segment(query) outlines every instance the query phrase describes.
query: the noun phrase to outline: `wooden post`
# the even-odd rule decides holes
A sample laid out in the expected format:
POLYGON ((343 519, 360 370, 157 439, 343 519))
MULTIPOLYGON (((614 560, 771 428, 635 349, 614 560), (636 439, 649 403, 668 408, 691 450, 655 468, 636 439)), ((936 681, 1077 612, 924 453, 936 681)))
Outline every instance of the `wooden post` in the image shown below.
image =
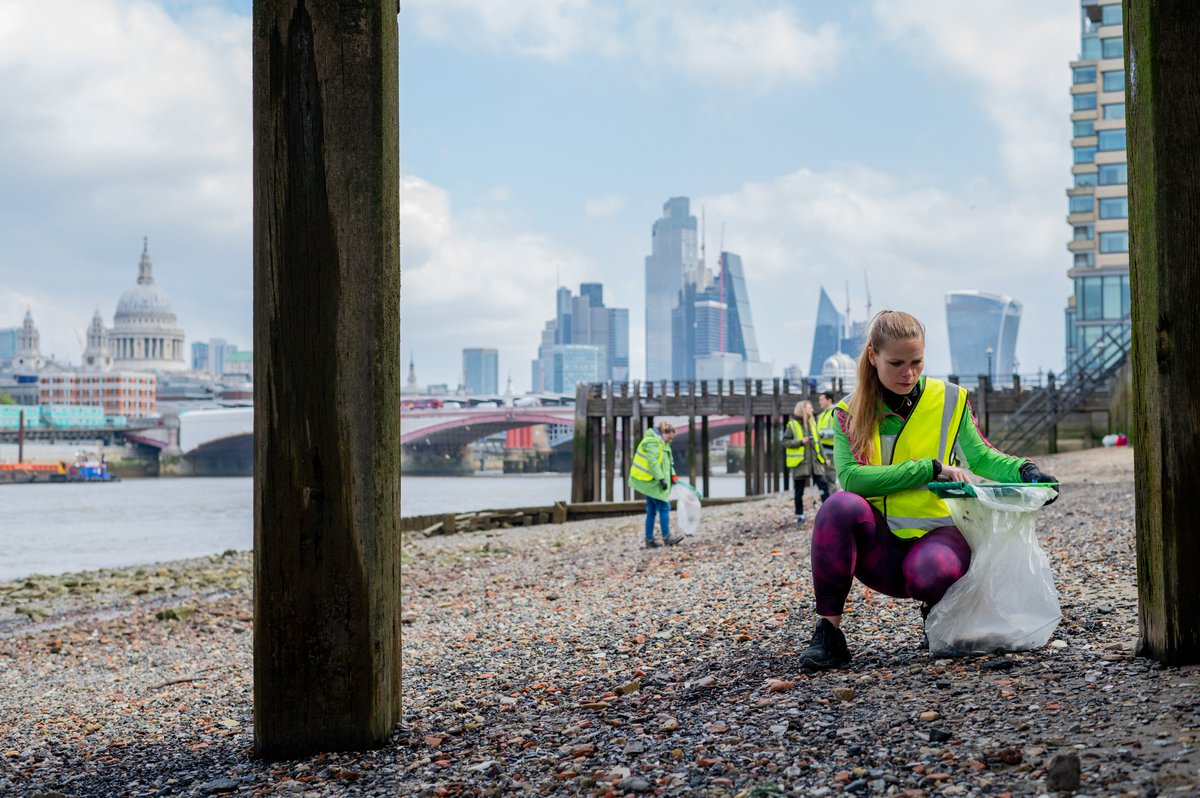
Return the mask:
MULTIPOLYGON (((644 434, 643 423, 641 416, 640 396, 641 390, 640 382, 634 381, 631 402, 632 411, 633 435, 625 449, 627 453, 632 448, 636 448, 641 438, 644 434)), ((626 473, 628 473, 629 466, 626 463, 625 468, 626 473)))
MULTIPOLYGON (((710 478, 711 472, 710 457, 709 415, 706 411, 701 418, 701 459, 702 465, 701 470, 703 481, 702 493, 705 498, 710 497, 710 478)), ((708 382, 701 382, 701 391, 702 397, 708 397, 708 382)), ((706 409, 708 403, 704 402, 706 409)))
POLYGON ((1047 377, 1047 385, 1046 390, 1049 394, 1050 416, 1055 419, 1048 429, 1047 439, 1048 453, 1052 454, 1057 453, 1057 441, 1058 423, 1056 418, 1057 414, 1056 378, 1053 372, 1048 372, 1047 377))
POLYGON ((1200 566, 1200 535, 1196 534, 1194 491, 1200 480, 1200 373, 1195 366, 1200 337, 1200 316, 1194 311, 1200 298, 1200 227, 1200 167, 1195 156, 1200 143, 1200 51, 1194 43, 1200 24, 1200 5, 1192 0, 1125 0, 1127 85, 1133 377, 1135 418, 1136 518, 1140 636, 1137 653, 1173 666, 1200 663, 1200 595, 1193 578, 1200 566))
POLYGON ((254 456, 254 742, 257 755, 280 759, 384 745, 400 716, 399 485, 400 301, 398 159, 398 36, 395 6, 386 3, 259 0, 253 4, 254 346, 255 417, 254 456))
POLYGON ((577 385, 574 418, 574 435, 572 445, 572 484, 571 503, 586 502, 590 501, 591 477, 589 470, 591 463, 588 450, 588 425, 587 410, 588 384, 581 383, 577 385))
POLYGON ((605 464, 604 470, 605 476, 605 499, 610 502, 615 501, 614 489, 615 485, 615 463, 616 431, 614 411, 614 384, 610 381, 605 386, 604 450, 605 464))
MULTIPOLYGON (((754 466, 753 453, 753 428, 752 399, 750 391, 750 380, 744 380, 745 393, 743 399, 744 435, 745 440, 743 461, 744 471, 744 495, 749 496, 755 495, 753 477, 754 466)), ((730 391, 732 396, 734 391, 734 382, 730 380, 730 391)))
POLYGON ((697 429, 695 421, 696 411, 695 381, 688 381, 688 457, 688 478, 691 485, 696 486, 696 473, 697 469, 696 454, 697 450, 696 443, 697 429))

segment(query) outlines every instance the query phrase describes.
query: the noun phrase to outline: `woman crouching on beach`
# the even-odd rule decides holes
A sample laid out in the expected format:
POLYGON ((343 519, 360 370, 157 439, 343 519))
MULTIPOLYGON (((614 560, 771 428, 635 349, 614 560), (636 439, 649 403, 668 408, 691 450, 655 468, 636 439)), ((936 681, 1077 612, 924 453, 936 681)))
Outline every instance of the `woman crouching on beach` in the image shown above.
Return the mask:
POLYGON ((972 550, 955 525, 945 503, 925 487, 933 480, 969 481, 968 472, 996 482, 1058 482, 1027 459, 1008 455, 993 448, 978 430, 964 388, 924 375, 925 328, 912 314, 884 310, 873 318, 857 366, 857 382, 852 394, 836 405, 834 451, 838 480, 844 490, 828 497, 815 518, 810 552, 818 623, 809 646, 801 655, 801 666, 812 671, 849 665, 851 655, 841 627, 842 611, 854 578, 880 594, 920 601, 923 616, 968 569, 972 550))

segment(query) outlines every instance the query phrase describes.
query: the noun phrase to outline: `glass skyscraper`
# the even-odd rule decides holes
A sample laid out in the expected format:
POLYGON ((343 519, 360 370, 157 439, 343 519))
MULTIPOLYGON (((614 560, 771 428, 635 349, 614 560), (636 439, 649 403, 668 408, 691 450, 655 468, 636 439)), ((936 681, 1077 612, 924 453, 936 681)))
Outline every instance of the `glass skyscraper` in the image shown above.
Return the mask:
POLYGON ((820 291, 809 373, 810 377, 820 375, 825 361, 839 351, 840 344, 845 335, 845 324, 843 314, 839 313, 823 286, 820 291))
POLYGON ((579 296, 573 296, 570 289, 561 287, 556 290, 555 318, 547 321, 541 337, 537 358, 531 362, 532 390, 553 392, 572 391, 576 382, 623 381, 629 378, 629 325, 628 308, 606 308, 603 303, 603 285, 599 283, 581 283, 579 296))
POLYGON ((1068 300, 1065 314, 1067 363, 1089 348, 1110 328, 1125 322, 1130 314, 1129 283, 1129 252, 1125 100, 1126 75, 1123 54, 1122 3, 1118 0, 1081 0, 1081 45, 1079 59, 1071 63, 1072 83, 1072 186, 1068 190, 1068 222, 1073 232, 1067 246, 1074 260, 1068 274, 1074 283, 1074 293, 1068 300))
POLYGON ((688 197, 673 197, 664 204, 662 217, 654 222, 652 229, 652 253, 645 258, 645 326, 646 380, 673 379, 672 324, 672 310, 677 307, 685 282, 685 275, 693 275, 699 267, 697 218, 690 214, 688 197))
POLYGON ((487 348, 468 348, 463 350, 463 385, 469 395, 491 395, 498 394, 498 350, 487 348))
POLYGON ((945 298, 952 371, 963 385, 972 386, 978 384, 978 375, 988 375, 994 385, 1009 385, 1017 368, 1016 345, 1022 310, 1021 303, 1010 297, 979 291, 964 290, 948 292, 945 298))

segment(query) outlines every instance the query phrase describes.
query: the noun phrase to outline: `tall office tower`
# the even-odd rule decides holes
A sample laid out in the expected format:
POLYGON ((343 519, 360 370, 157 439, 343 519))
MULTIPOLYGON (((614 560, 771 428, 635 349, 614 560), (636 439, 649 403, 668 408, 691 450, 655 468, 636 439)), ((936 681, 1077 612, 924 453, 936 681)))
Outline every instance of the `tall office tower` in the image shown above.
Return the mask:
POLYGON ((537 357, 532 363, 531 371, 533 391, 561 391, 564 384, 569 392, 584 373, 589 381, 622 380, 628 379, 629 340, 628 308, 608 308, 603 305, 603 286, 599 283, 582 283, 579 296, 572 296, 570 289, 558 288, 556 294, 556 317, 546 323, 537 357), (595 375, 590 372, 593 353, 575 349, 560 353, 559 348, 564 347, 593 347, 599 352, 601 365, 595 375))
POLYGON ((494 395, 499 393, 498 380, 498 350, 489 348, 465 348, 462 353, 463 365, 463 385, 469 395, 494 395))
POLYGON ((608 344, 608 379, 617 382, 626 382, 629 378, 629 312, 627 308, 607 308, 609 337, 608 344))
POLYGON ((685 280, 685 274, 694 274, 699 270, 697 220, 690 212, 688 197, 673 197, 664 204, 662 218, 656 220, 652 228, 652 253, 645 258, 646 313, 645 322, 646 380, 672 379, 672 311, 677 305, 685 280))
POLYGON ((210 348, 208 343, 197 341, 192 343, 191 348, 191 370, 199 372, 203 372, 207 371, 210 357, 210 348))
POLYGON ((716 289, 720 299, 727 307, 723 351, 740 354, 745 361, 759 362, 759 354, 747 287, 741 257, 731 252, 722 252, 720 256, 720 269, 716 289))
POLYGON ((840 350, 840 346, 845 336, 845 320, 843 315, 839 313, 823 286, 820 291, 809 373, 812 377, 821 374, 825 361, 840 350))
POLYGON ((1074 282, 1074 295, 1068 298, 1065 314, 1066 338, 1066 359, 1069 363, 1096 342, 1108 329, 1126 321, 1130 315, 1128 236, 1128 209, 1122 11, 1121 0, 1080 0, 1082 30, 1080 58, 1072 63, 1073 185, 1068 190, 1068 222, 1072 228, 1072 238, 1067 247, 1074 259, 1068 275, 1074 282))
POLYGON ((949 291, 945 298, 952 371, 964 385, 973 386, 978 384, 978 375, 988 375, 994 385, 1011 385, 1013 374, 1017 371, 1016 342, 1022 311, 1021 303, 1010 297, 975 290, 949 291))
POLYGON ((590 307, 603 307, 603 285, 600 283, 580 283, 580 297, 587 297, 590 307))
POLYGON ((572 295, 570 289, 563 287, 559 287, 556 292, 556 343, 570 343, 572 339, 572 322, 571 317, 572 303, 572 295))
POLYGON ((21 327, 0 328, 0 368, 6 367, 14 357, 16 352, 18 337, 21 331, 21 327))

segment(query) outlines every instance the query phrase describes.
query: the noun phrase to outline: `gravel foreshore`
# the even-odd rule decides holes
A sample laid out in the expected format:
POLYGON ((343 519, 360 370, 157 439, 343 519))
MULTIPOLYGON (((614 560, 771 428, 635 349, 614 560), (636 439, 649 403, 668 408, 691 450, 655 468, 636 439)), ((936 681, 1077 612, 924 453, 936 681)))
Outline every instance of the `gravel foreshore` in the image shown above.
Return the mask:
POLYGON ((796 527, 787 495, 705 510, 700 531, 675 548, 643 550, 640 517, 411 540, 403 545, 404 721, 381 750, 266 763, 252 757, 250 555, 232 552, 200 560, 0 583, 0 796, 187 795, 732 795, 1034 795, 1139 796, 1200 794, 1200 667, 1169 668, 1133 655, 1138 630, 1131 450, 1117 447, 1038 458, 1065 485, 1061 499, 1038 514, 1038 534, 1055 572, 1064 617, 1048 645, 1032 652, 934 660, 923 647, 918 605, 855 588, 843 625, 855 658, 848 669, 807 675, 796 662, 815 625, 807 554, 811 525, 796 527))

